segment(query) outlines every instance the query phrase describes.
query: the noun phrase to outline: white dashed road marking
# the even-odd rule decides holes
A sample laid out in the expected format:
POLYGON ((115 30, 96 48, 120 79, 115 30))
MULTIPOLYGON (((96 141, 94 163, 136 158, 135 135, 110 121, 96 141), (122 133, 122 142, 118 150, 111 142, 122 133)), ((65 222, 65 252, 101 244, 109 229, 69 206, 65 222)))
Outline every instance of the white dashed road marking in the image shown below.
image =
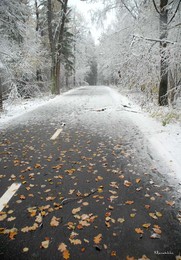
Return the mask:
POLYGON ((50 139, 51 140, 55 140, 63 130, 62 127, 61 129, 57 129, 57 130, 50 139))
POLYGON ((2 210, 6 205, 12 197, 17 191, 21 185, 21 183, 13 183, 9 188, 0 199, 0 211, 2 211, 2 210))

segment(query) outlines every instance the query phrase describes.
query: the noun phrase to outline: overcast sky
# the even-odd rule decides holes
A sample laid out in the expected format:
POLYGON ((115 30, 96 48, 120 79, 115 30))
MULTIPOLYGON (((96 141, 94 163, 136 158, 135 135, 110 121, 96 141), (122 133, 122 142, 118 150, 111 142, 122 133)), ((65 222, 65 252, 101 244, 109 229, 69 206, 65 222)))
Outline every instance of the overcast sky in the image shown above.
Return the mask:
POLYGON ((102 29, 97 27, 97 25, 92 23, 91 20, 90 10, 95 10, 101 6, 101 4, 99 3, 89 4, 83 1, 79 0, 69 0, 69 2, 68 2, 70 6, 76 6, 78 10, 82 13, 85 18, 90 26, 91 30, 91 32, 96 42, 97 43, 98 43, 98 39, 101 33, 102 29))

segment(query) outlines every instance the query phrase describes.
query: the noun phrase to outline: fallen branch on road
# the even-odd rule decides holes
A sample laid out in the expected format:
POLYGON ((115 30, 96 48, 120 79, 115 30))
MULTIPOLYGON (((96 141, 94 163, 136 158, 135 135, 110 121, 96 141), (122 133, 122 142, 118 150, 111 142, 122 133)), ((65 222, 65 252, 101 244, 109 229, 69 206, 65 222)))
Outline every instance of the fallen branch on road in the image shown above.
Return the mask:
POLYGON ((91 189, 90 193, 83 194, 77 197, 73 198, 66 198, 62 200, 60 204, 63 205, 64 205, 72 201, 78 200, 81 199, 86 198, 97 192, 97 189, 91 189))

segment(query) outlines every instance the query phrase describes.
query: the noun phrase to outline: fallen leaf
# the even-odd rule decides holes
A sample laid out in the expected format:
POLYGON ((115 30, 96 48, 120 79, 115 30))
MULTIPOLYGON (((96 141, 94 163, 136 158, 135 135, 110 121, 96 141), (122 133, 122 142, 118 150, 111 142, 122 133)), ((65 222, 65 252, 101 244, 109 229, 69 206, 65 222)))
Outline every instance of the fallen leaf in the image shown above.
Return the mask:
POLYGON ((126 260, 135 260, 135 258, 133 257, 128 256, 127 255, 126 260))
POLYGON ((116 256, 117 255, 116 251, 112 251, 111 254, 111 256, 116 256))
POLYGON ((95 178, 96 182, 104 180, 103 179, 103 177, 99 176, 97 176, 96 180, 95 178))
POLYGON ((58 249, 60 252, 64 252, 67 248, 67 245, 63 243, 61 243, 60 245, 59 243, 58 249))
POLYGON ((111 210, 115 209, 114 208, 114 207, 110 205, 107 207, 111 210))
POLYGON ((166 204, 170 206, 174 206, 175 205, 175 201, 166 201, 166 204))
POLYGON ((159 228, 153 228, 154 233, 159 234, 163 233, 162 232, 159 228))
POLYGON ((55 227, 59 225, 59 222, 60 218, 58 218, 54 216, 53 216, 50 223, 50 226, 55 227))
POLYGON ((148 213, 150 214, 148 215, 154 219, 158 219, 156 215, 154 214, 156 213, 148 213))
POLYGON ((136 183, 140 183, 141 179, 137 178, 136 181, 136 183))
POLYGON ((119 187, 117 183, 115 182, 111 182, 110 185, 112 187, 118 189, 119 187))
POLYGON ((72 214, 76 214, 76 213, 80 212, 81 208, 82 207, 77 207, 79 208, 75 208, 72 210, 72 214))
POLYGON ((0 216, 0 221, 3 221, 5 218, 6 220, 7 214, 5 213, 1 215, 0 216))
POLYGON ((82 244, 81 240, 79 239, 70 239, 69 237, 69 240, 72 244, 77 245, 82 244))
POLYGON ((129 187, 133 184, 127 180, 124 180, 124 185, 127 187, 129 187))
POLYGON ((158 217, 162 217, 162 214, 160 212, 156 212, 156 216, 158 217))
POLYGON ((34 168, 39 169, 37 168, 41 168, 41 165, 37 163, 36 163, 34 167, 34 168))
POLYGON ((67 250, 63 251, 63 258, 66 259, 66 260, 70 258, 70 254, 68 250, 66 249, 67 250))
POLYGON ((132 218, 134 218, 136 215, 137 214, 131 213, 130 216, 132 218))
POLYGON ((84 206, 88 206, 90 204, 87 202, 83 202, 82 205, 84 206))
POLYGON ((98 234, 98 235, 94 237, 94 242, 95 244, 99 244, 102 239, 102 234, 98 234))
POLYGON ((125 204, 130 205, 134 203, 134 201, 126 201, 125 204))
POLYGON ((10 222, 16 219, 16 217, 10 217, 6 220, 9 222, 10 222))
POLYGON ((18 234, 18 230, 15 228, 13 228, 9 230, 9 237, 12 241, 17 234, 18 234))
POLYGON ((145 232, 143 230, 139 228, 135 228, 135 232, 139 234, 143 234, 145 232))
POLYGON ((75 190, 76 189, 72 189, 68 191, 70 192, 68 194, 72 195, 75 190))
POLYGON ((114 195, 118 193, 115 191, 109 190, 110 193, 114 195))
POLYGON ((150 209, 150 205, 145 205, 146 210, 147 209, 150 209))
POLYGON ((44 248, 45 249, 49 247, 49 245, 50 241, 48 240, 44 240, 46 241, 42 241, 41 244, 41 248, 44 248))
POLYGON ((144 228, 148 228, 152 225, 150 223, 146 223, 142 225, 144 228))
POLYGON ((158 234, 154 233, 150 236, 150 238, 155 239, 160 239, 162 237, 158 234))
POLYGON ((25 247, 24 249, 23 247, 23 252, 25 253, 29 251, 29 248, 25 247))
POLYGON ((125 219, 123 218, 119 218, 118 217, 117 222, 121 223, 121 224, 125 222, 125 219))
POLYGON ((38 224, 36 223, 34 223, 33 226, 27 226, 21 229, 22 232, 25 233, 30 231, 34 231, 38 228, 38 224))

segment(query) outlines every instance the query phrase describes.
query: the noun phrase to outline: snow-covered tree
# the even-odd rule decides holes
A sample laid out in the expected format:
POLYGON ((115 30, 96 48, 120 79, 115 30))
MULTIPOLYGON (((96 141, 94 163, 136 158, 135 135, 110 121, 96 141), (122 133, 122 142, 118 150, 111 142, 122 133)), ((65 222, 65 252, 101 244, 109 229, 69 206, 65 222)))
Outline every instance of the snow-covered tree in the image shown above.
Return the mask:
POLYGON ((180 35, 179 31, 180 27, 180 1, 175 0, 173 1, 138 1, 124 0, 118 1, 114 0, 110 1, 104 0, 105 6, 104 13, 113 8, 115 8, 117 19, 105 33, 101 37, 99 49, 99 78, 108 83, 116 82, 119 76, 120 86, 131 88, 136 87, 147 92, 149 96, 157 92, 160 105, 167 105, 168 101, 168 94, 174 94, 180 90, 180 71, 181 67, 178 59, 180 56, 180 35))

